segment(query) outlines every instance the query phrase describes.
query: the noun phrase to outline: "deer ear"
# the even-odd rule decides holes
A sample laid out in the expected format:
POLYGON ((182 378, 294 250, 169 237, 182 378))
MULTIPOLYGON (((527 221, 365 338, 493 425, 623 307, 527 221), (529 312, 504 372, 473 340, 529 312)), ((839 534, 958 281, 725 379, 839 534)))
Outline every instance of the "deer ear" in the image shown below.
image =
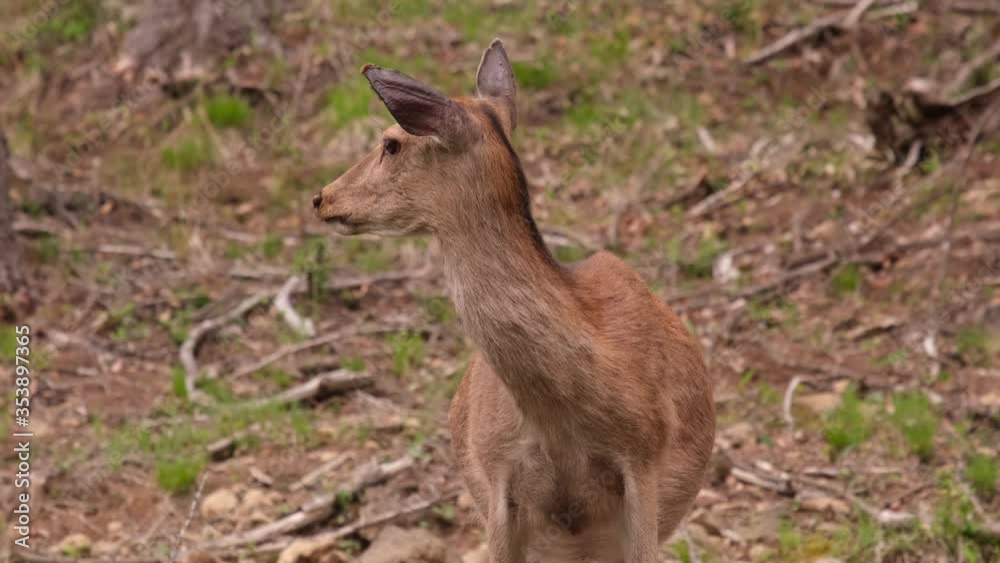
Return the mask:
POLYGON ((499 39, 494 39, 483 55, 477 74, 477 92, 479 96, 487 99, 503 114, 508 133, 514 130, 517 121, 516 108, 516 83, 511 64, 503 45, 499 39))
POLYGON ((365 65, 362 70, 373 89, 401 127, 408 133, 418 136, 436 136, 444 140, 453 139, 464 130, 465 120, 465 111, 447 97, 428 86, 400 72, 371 65, 365 65))

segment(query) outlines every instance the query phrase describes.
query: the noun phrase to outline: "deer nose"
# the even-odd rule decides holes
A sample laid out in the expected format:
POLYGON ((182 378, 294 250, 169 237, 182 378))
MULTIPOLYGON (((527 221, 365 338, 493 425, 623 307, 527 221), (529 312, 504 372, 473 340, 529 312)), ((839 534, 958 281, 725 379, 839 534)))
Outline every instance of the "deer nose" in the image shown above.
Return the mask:
POLYGON ((322 202, 322 195, 318 194, 312 198, 312 202, 314 209, 318 210, 322 202))

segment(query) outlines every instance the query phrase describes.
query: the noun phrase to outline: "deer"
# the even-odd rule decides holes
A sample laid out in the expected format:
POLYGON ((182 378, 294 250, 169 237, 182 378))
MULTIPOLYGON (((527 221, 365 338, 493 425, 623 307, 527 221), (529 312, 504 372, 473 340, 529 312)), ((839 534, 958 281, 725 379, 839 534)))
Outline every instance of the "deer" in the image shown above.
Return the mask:
POLYGON ((395 121, 369 153, 312 198, 315 215, 340 235, 373 234, 387 236, 429 234, 436 239, 444 281, 463 328, 477 348, 453 398, 448 416, 453 459, 484 524, 488 556, 492 563, 574 562, 655 563, 661 546, 681 522, 703 484, 713 447, 715 430, 713 387, 699 344, 675 313, 652 293, 636 271, 610 252, 601 251, 576 264, 561 265, 550 252, 533 217, 528 182, 510 139, 518 122, 515 75, 503 44, 498 38, 484 51, 478 70, 475 96, 449 97, 401 72, 366 64, 361 71, 395 121))

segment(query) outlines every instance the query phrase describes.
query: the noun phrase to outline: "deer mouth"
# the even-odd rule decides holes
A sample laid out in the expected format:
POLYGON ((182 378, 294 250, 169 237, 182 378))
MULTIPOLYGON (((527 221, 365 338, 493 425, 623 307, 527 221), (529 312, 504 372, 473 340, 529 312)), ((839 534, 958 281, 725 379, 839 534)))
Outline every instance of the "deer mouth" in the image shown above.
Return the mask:
POLYGON ((344 235, 348 235, 355 234, 361 231, 363 223, 355 219, 349 214, 341 214, 328 217, 322 219, 326 224, 332 226, 335 232, 344 235))
POLYGON ((329 217, 323 218, 323 221, 328 224, 348 226, 351 227, 355 227, 360 224, 352 218, 350 214, 342 214, 340 215, 336 215, 329 217))

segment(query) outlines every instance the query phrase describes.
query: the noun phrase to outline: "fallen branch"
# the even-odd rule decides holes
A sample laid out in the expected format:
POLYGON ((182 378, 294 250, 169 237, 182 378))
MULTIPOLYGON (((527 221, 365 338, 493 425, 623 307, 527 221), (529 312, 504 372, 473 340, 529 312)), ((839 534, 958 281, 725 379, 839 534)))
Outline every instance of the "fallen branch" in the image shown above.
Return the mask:
POLYGON ((794 430, 795 422, 792 413, 792 405, 796 389, 802 382, 802 377, 796 375, 789 383, 786 389, 783 400, 783 418, 790 430, 794 430))
POLYGON ((876 0, 859 0, 845 17, 840 26, 845 29, 854 29, 858 24, 864 13, 872 7, 876 0))
POLYGON ((756 65, 767 61, 799 43, 835 27, 845 19, 845 12, 834 12, 816 20, 804 27, 793 30, 775 42, 753 53, 743 61, 748 65, 756 65))
POLYGON ((956 473, 956 480, 959 486, 968 499, 977 517, 981 519, 981 524, 975 527, 974 534, 982 537, 990 541, 1000 541, 1000 522, 993 519, 985 509, 973 490, 966 481, 962 477, 965 471, 965 467, 963 463, 956 473))
POLYGON ((302 489, 311 487, 326 475, 337 469, 352 458, 352 454, 348 452, 335 457, 309 472, 289 487, 290 492, 295 492, 302 489))
POLYGON ((279 290, 276 295, 274 301, 274 307, 279 312, 286 323, 294 331, 303 336, 310 337, 314 337, 316 333, 314 324, 311 319, 303 318, 294 308, 291 303, 291 293, 299 288, 302 284, 302 278, 298 276, 291 276, 279 290))
POLYGON ((400 459, 382 464, 372 463, 360 468, 345 487, 340 488, 337 492, 317 496, 302 506, 300 510, 273 522, 262 525, 242 533, 228 536, 201 546, 200 549, 217 551, 247 545, 258 545, 279 536, 285 535, 325 520, 334 514, 339 500, 345 495, 358 496, 366 489, 390 478, 414 466, 414 460, 407 455, 400 459))
POLYGON ((158 249, 148 249, 138 246, 114 244, 103 244, 96 247, 93 251, 102 254, 132 256, 135 257, 146 257, 169 261, 174 261, 178 259, 177 254, 173 251, 158 249))
POLYGON ((196 492, 189 506, 188 512, 182 525, 175 536, 172 548, 172 551, 169 563, 176 563, 180 552, 183 540, 183 536, 186 532, 193 520, 197 507, 202 495, 207 478, 207 474, 203 474, 200 478, 196 492))
POLYGON ((184 342, 181 346, 179 354, 181 363, 185 371, 185 387, 188 397, 194 400, 205 402, 208 398, 196 388, 195 383, 199 373, 199 369, 196 355, 198 346, 204 337, 227 324, 243 317, 247 313, 272 297, 274 291, 262 291, 244 300, 233 310, 221 316, 205 320, 193 328, 184 342))
POLYGON ((332 280, 327 283, 326 289, 332 291, 338 291, 357 288, 366 288, 372 285, 382 283, 407 281, 424 277, 428 275, 432 270, 432 265, 429 261, 428 263, 416 270, 408 270, 361 276, 338 278, 332 280))
POLYGON ((357 389, 373 384, 374 380, 372 375, 367 373, 357 373, 341 369, 315 376, 303 384, 291 388, 273 397, 263 399, 253 402, 255 406, 292 404, 312 399, 322 398, 337 393, 357 389))
POLYGON ((976 70, 1000 56, 1000 39, 992 44, 990 48, 976 56, 971 60, 960 68, 953 79, 945 89, 947 95, 954 96, 958 94, 969 79, 976 70))
POLYGON ((766 475, 761 475, 754 471, 739 467, 733 467, 731 474, 736 479, 748 484, 776 492, 785 496, 794 496, 812 493, 808 488, 817 489, 825 493, 838 496, 854 504, 859 510, 863 511, 882 526, 893 528, 906 527, 916 522, 916 517, 911 513, 878 508, 849 492, 822 480, 803 477, 794 477, 784 472, 779 472, 776 476, 772 470, 766 475))
MULTIPOLYGON (((765 62, 804 41, 816 36, 828 30, 837 29, 851 29, 852 15, 857 11, 859 20, 871 7, 871 2, 867 0, 856 1, 852 0, 851 5, 855 6, 848 12, 838 11, 824 16, 801 28, 794 29, 773 43, 754 52, 744 60, 744 64, 755 65, 765 62)), ((915 0, 909 0, 908 2, 889 6, 869 13, 869 19, 873 20, 916 12, 921 5, 915 0)))
POLYGON ((400 325, 380 325, 368 324, 334 331, 297 344, 285 346, 271 353, 256 361, 239 368, 228 377, 235 379, 239 379, 252 374, 286 357, 308 350, 335 342, 342 339, 354 336, 374 334, 401 330, 412 327, 400 325))
MULTIPOLYGON (((312 548, 318 551, 334 546, 342 539, 357 533, 364 529, 381 525, 403 518, 424 512, 443 502, 457 498, 461 491, 457 489, 427 499, 418 501, 401 509, 388 512, 367 518, 363 518, 353 523, 331 531, 300 539, 309 543, 312 548)), ((255 549, 255 553, 269 553, 280 552, 297 540, 288 538, 259 546, 255 549)))

